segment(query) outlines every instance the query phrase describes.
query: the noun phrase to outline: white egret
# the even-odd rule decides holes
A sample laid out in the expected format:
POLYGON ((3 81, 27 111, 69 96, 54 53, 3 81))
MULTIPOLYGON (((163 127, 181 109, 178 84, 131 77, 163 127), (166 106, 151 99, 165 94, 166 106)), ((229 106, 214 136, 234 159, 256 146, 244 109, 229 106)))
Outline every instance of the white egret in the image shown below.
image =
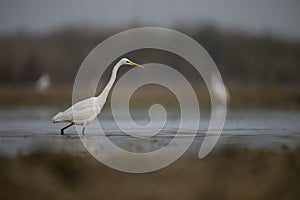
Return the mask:
POLYGON ((211 77, 211 84, 215 98, 216 96, 218 100, 223 103, 228 102, 230 101, 231 97, 226 86, 222 83, 221 78, 219 75, 214 73, 211 77), (225 100, 224 97, 224 92, 225 94, 225 100))
POLYGON ((44 92, 50 85, 50 76, 47 74, 42 74, 36 82, 36 87, 39 92, 44 92))
POLYGON ((120 67, 124 65, 129 65, 137 67, 142 67, 143 69, 143 66, 133 62, 126 58, 122 58, 114 67, 112 71, 111 77, 108 83, 100 94, 96 97, 91 97, 86 99, 79 102, 78 102, 66 110, 55 115, 52 119, 53 123, 64 123, 69 122, 70 124, 61 129, 61 135, 65 134, 64 133, 64 130, 70 127, 75 124, 77 125, 81 125, 83 126, 82 133, 84 136, 85 127, 91 122, 95 119, 100 112, 106 101, 109 93, 116 79, 117 72, 120 67))

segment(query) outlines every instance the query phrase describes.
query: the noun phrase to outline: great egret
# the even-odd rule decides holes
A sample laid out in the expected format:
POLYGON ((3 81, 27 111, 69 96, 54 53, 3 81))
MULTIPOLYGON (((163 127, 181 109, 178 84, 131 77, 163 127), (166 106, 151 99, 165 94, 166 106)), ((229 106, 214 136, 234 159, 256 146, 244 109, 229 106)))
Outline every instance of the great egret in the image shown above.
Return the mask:
POLYGON ((84 133, 86 125, 93 121, 101 111, 101 110, 105 103, 108 95, 116 79, 117 72, 119 68, 123 65, 129 65, 137 67, 142 67, 143 69, 143 66, 133 62, 126 58, 122 58, 114 67, 112 71, 111 77, 108 83, 99 96, 95 97, 91 97, 86 99, 79 102, 78 102, 66 110, 55 115, 52 119, 53 123, 58 123, 69 122, 70 124, 61 129, 61 135, 65 134, 64 133, 64 130, 70 127, 75 124, 78 125, 83 125, 82 133, 84 136, 84 133))

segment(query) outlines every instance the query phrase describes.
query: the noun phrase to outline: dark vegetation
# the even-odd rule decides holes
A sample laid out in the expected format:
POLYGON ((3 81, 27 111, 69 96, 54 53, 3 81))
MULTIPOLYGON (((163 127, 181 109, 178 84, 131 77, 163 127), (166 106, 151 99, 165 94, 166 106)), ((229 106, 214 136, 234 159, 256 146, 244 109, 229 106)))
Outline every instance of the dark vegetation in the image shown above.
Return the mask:
MULTIPOLYGON (((266 84, 279 84, 299 82, 300 66, 300 41, 289 41, 285 39, 275 38, 269 35, 254 35, 238 32, 225 32, 210 26, 206 26, 192 31, 186 30, 181 31, 187 34, 204 46, 204 47, 212 57, 218 66, 223 76, 226 81, 256 82, 266 84)), ((118 31, 105 32, 95 31, 86 31, 74 29, 67 29, 42 35, 29 35, 24 33, 0 38, 0 82, 3 84, 35 81, 41 73, 47 72, 56 83, 72 83, 78 68, 85 57, 94 47, 102 41, 118 31)))
POLYGON ((130 174, 118 172, 103 165, 89 156, 79 156, 64 154, 35 153, 28 155, 20 155, 16 158, 0 157, 0 199, 70 199, 74 200, 79 199, 212 199, 258 199, 300 199, 300 149, 291 150, 284 148, 280 151, 274 151, 263 149, 238 149, 232 148, 218 151, 202 159, 187 156, 182 158, 166 168, 156 172, 141 174, 130 174))
MULTIPOLYGON (((178 30, 190 36, 202 44, 215 61, 220 71, 232 97, 231 106, 236 107, 255 107, 300 108, 300 92, 299 88, 300 82, 300 41, 290 41, 286 39, 276 38, 270 35, 255 35, 239 32, 226 32, 210 26, 192 30, 178 30)), ((39 105, 46 106, 71 105, 71 99, 72 85, 78 69, 86 56, 98 43, 121 30, 109 31, 96 31, 70 28, 41 35, 33 35, 21 33, 0 38, 0 107, 17 106, 39 105), (42 73, 49 73, 52 84, 49 90, 42 94, 34 90, 34 83, 42 73)), ((197 90, 205 105, 209 104, 209 99, 207 92, 195 77, 192 68, 187 66, 186 62, 177 62, 175 57, 159 51, 146 51, 141 56, 138 51, 129 54, 133 59, 140 55, 138 59, 141 63, 153 60, 163 63, 172 64, 182 68, 192 82, 200 86, 197 90)), ((142 97, 147 100, 150 92, 146 91, 142 97)))

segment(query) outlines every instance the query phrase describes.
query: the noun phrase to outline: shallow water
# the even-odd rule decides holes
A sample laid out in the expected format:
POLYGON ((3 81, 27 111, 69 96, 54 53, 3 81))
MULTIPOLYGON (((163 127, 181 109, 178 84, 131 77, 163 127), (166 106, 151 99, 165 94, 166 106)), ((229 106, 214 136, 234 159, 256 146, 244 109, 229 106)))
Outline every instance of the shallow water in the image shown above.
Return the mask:
MULTIPOLYGON (((12 156, 22 153, 28 153, 37 150, 53 151, 58 152, 62 151, 83 154, 87 153, 80 140, 75 127, 66 130, 66 135, 60 136, 60 129, 66 124, 53 124, 50 119, 59 110, 53 109, 36 108, 34 109, 0 109, 0 153, 7 155, 12 156)), ((300 111, 264 110, 228 110, 226 122, 221 136, 215 148, 227 146, 260 147, 264 147, 278 149, 284 145, 290 148, 298 147, 300 143, 300 111)), ((136 152, 149 152, 159 149, 169 143, 175 134, 183 137, 190 137, 193 130, 187 129, 177 133, 177 128, 179 123, 178 112, 168 112, 168 119, 162 130, 158 131, 159 133, 152 137, 143 137, 135 138, 122 132, 114 122, 111 115, 108 111, 103 111, 98 118, 103 129, 107 137, 114 143, 120 147, 129 151, 136 152)), ((208 111, 201 111, 201 116, 200 125, 193 143, 187 153, 198 153, 201 144, 205 135, 209 121, 210 115, 208 111)), ((102 139, 98 134, 99 130, 95 121, 86 127, 86 137, 92 140, 102 139)), ((142 111, 133 111, 132 115, 138 124, 142 125, 148 123, 149 119, 146 112, 142 111)), ((130 132, 137 132, 143 135, 151 134, 160 128, 155 126, 150 128, 141 130, 131 129, 130 132)))

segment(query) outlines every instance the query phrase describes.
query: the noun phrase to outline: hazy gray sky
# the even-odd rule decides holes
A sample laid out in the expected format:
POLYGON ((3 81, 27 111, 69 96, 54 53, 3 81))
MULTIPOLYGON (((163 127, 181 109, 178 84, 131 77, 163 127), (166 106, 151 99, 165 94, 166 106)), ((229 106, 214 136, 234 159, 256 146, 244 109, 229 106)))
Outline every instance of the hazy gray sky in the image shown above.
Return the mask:
POLYGON ((248 30, 256 33, 267 32, 282 36, 300 39, 300 0, 184 0, 180 1, 172 0, 150 0, 146 1, 142 0, 0 0, 0 35, 12 33, 20 30, 24 30, 30 32, 44 32, 59 28, 65 25, 80 26, 90 26, 100 28, 120 27, 125 28, 132 24, 139 22, 141 25, 171 27, 174 25, 181 25, 193 27, 207 22, 211 22, 222 27, 229 29, 233 28, 237 29, 248 30))

